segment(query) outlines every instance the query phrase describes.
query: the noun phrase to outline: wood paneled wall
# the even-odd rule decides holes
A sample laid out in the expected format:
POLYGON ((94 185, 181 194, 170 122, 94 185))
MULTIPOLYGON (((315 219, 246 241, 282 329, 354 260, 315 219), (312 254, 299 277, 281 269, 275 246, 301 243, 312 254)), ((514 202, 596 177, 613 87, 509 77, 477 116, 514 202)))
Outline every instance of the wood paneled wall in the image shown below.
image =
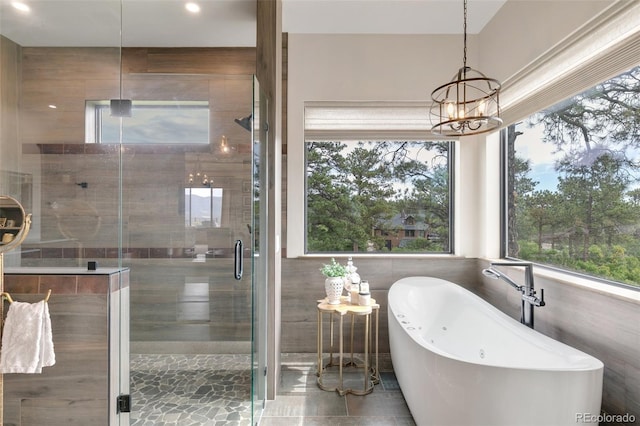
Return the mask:
MULTIPOLYGON (((42 189, 34 216, 39 219, 41 239, 55 242, 31 245, 32 253, 28 259, 23 256, 23 264, 38 266, 85 263, 82 259, 98 260, 101 265, 113 265, 119 255, 117 237, 119 230, 123 231, 123 254, 134 269, 132 299, 136 306, 132 330, 133 339, 148 340, 210 339, 212 332, 243 333, 214 321, 206 328, 195 324, 182 324, 179 317, 169 315, 158 321, 148 320, 157 310, 156 300, 162 298, 165 314, 184 308, 170 292, 159 292, 155 277, 144 273, 148 264, 166 282, 170 280, 174 291, 184 284, 184 277, 177 273, 162 272, 163 259, 179 258, 190 264, 194 244, 207 244, 211 248, 228 248, 216 256, 231 256, 232 236, 246 234, 251 211, 250 175, 251 171, 251 134, 235 123, 233 119, 247 116, 252 112, 255 48, 167 49, 123 48, 122 67, 124 71, 121 88, 119 76, 119 49, 50 48, 24 48, 25 86, 21 113, 28 122, 23 124, 27 133, 23 141, 23 162, 33 170, 42 189), (210 107, 210 146, 187 146, 129 145, 122 149, 118 146, 84 144, 85 100, 120 98, 120 89, 123 97, 138 100, 208 100, 210 107), (224 188, 222 229, 186 229, 180 207, 187 170, 198 162, 211 171, 215 187, 224 188), (99 232, 76 241, 62 242, 58 222, 50 207, 54 202, 59 206, 72 206, 67 216, 74 217, 81 206, 99 213, 101 221, 99 232), (232 151, 222 156, 218 150, 220 138, 224 133, 232 151), (122 216, 118 211, 120 178, 122 181, 122 216), (60 99, 55 110, 41 106, 53 103, 50 99, 60 99), (87 182, 87 188, 78 187, 77 182, 87 182), (152 333, 161 328, 167 333, 152 333)), ((246 287, 235 286, 234 301, 244 297, 246 287)), ((235 328, 250 327, 249 322, 238 322, 235 328)), ((223 305, 226 298, 219 298, 216 303, 223 305)))
POLYGON ((118 216, 116 207, 120 153, 111 146, 93 146, 85 144, 85 101, 90 100, 104 100, 122 97, 137 100, 208 100, 210 105, 210 145, 205 147, 187 146, 176 149, 161 146, 127 147, 122 156, 125 222, 125 246, 150 249, 189 248, 198 241, 198 236, 175 232, 175 227, 183 221, 178 205, 187 168, 198 162, 214 171, 217 185, 224 188, 229 212, 223 226, 230 229, 245 228, 246 196, 242 178, 250 168, 250 139, 246 130, 236 124, 233 119, 247 116, 252 110, 252 77, 255 70, 255 48, 126 48, 122 50, 122 83, 120 79, 120 48, 22 48, 22 93, 20 114, 21 138, 25 164, 42 185, 42 198, 36 205, 41 209, 33 212, 42 226, 40 230, 43 239, 53 240, 62 238, 49 206, 88 200, 94 209, 102 214, 102 230, 88 241, 83 241, 85 247, 114 247, 118 216), (232 152, 224 157, 216 151, 222 135, 226 137, 232 152), (88 182, 88 188, 77 188, 76 182, 88 182), (159 211, 156 205, 164 205, 166 209, 159 211), (146 197, 139 197, 140 191, 145 191, 146 197), (127 233, 127 229, 136 231, 135 235, 127 233))
MULTIPOLYGON (((153 48, 124 48, 120 65, 120 48, 38 48, 22 48, 22 69, 20 123, 21 144, 84 143, 86 100, 116 99, 120 97, 147 100, 169 99, 210 100, 213 108, 224 108, 247 115, 251 109, 251 94, 242 96, 233 92, 233 76, 248 78, 255 72, 255 48, 153 48), (123 71, 121 83, 120 72, 121 65, 123 71), (57 108, 49 108, 53 103, 57 108)), ((230 129, 237 127, 231 119, 230 129)))
POLYGON ((256 49, 251 47, 235 47, 231 48, 123 48, 123 75, 138 73, 197 74, 238 75, 254 75, 256 68, 256 49))

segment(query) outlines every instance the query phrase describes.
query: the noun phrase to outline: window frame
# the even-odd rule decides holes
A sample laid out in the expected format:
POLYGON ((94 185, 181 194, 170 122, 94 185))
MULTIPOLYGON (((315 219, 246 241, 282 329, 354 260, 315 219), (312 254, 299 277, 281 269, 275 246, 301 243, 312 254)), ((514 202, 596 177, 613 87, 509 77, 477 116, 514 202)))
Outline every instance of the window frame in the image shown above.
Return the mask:
MULTIPOLYGON (((308 225, 308 202, 307 181, 308 177, 306 168, 307 162, 307 152, 306 143, 313 141, 317 141, 317 136, 308 137, 305 131, 303 154, 303 175, 304 179, 303 188, 303 234, 302 238, 303 244, 303 256, 344 256, 346 255, 354 257, 371 256, 392 256, 396 257, 409 256, 450 256, 455 254, 455 166, 456 140, 449 138, 431 138, 427 137, 418 139, 414 138, 404 138, 400 137, 392 138, 388 133, 384 139, 378 138, 379 142, 402 140, 409 140, 417 142, 447 142, 448 146, 447 159, 448 189, 449 208, 448 213, 448 223, 449 227, 448 240, 448 251, 436 252, 397 252, 389 251, 369 252, 365 251, 353 252, 309 252, 308 247, 307 233, 308 225)), ((373 137, 363 138, 363 142, 375 142, 373 137)), ((350 140, 358 135, 351 134, 350 140)))
POLYGON ((515 261, 531 262, 536 268, 568 276, 582 279, 587 281, 634 291, 640 295, 640 285, 636 286, 581 272, 563 268, 559 266, 537 262, 508 255, 508 246, 509 242, 508 227, 508 198, 509 180, 508 168, 509 168, 507 151, 508 137, 507 133, 509 125, 500 130, 500 175, 499 179, 500 185, 500 258, 515 261))
MULTIPOLYGON (((615 2, 603 13, 585 25, 504 82, 501 95, 502 117, 505 123, 500 132, 500 159, 499 178, 500 186, 499 227, 500 231, 498 253, 501 258, 520 260, 508 256, 507 193, 506 130, 509 125, 514 124, 535 113, 571 97, 638 65, 640 50, 638 23, 640 19, 640 2, 615 2)), ((634 286, 540 263, 533 262, 542 273, 558 280, 621 295, 640 300, 640 286, 634 286)))
MULTIPOLYGON (((148 109, 155 108, 168 110, 177 108, 198 109, 207 109, 207 120, 206 124, 207 132, 207 139, 200 142, 194 141, 185 142, 175 141, 159 141, 143 142, 147 145, 166 145, 170 144, 183 145, 206 145, 211 143, 211 107, 209 101, 188 101, 166 100, 151 101, 135 100, 132 103, 132 111, 135 111, 136 107, 148 109)), ((85 144, 94 144, 111 145, 120 143, 127 145, 140 144, 140 142, 128 142, 121 137, 119 142, 107 142, 103 141, 103 112, 111 107, 111 100, 87 100, 85 103, 85 144)), ((123 117, 122 128, 125 124, 128 117, 123 117)))

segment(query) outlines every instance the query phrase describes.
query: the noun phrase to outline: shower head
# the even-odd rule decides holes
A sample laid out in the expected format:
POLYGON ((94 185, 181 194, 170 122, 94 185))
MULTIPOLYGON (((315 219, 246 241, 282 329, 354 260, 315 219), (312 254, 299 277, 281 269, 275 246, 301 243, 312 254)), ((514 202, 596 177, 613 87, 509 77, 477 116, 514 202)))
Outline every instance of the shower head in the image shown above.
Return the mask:
POLYGON ((498 279, 500 278, 500 274, 496 271, 492 269, 488 268, 482 270, 482 274, 487 277, 494 279, 498 279))
POLYGON ((250 115, 239 119, 234 119, 235 122, 246 130, 251 131, 252 115, 251 113, 250 115))
POLYGON ((504 274, 497 270, 492 268, 482 269, 482 274, 487 277, 494 279, 501 279, 506 282, 518 291, 522 291, 523 287, 514 282, 513 280, 504 274))

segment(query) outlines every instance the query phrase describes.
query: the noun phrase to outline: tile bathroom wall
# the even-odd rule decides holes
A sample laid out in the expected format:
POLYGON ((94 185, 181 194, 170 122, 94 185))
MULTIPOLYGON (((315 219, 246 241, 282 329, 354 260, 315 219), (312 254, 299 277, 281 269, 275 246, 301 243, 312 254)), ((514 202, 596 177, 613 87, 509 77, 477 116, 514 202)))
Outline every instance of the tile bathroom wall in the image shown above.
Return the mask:
MULTIPOLYGON (((329 257, 325 258, 282 259, 282 352, 316 352, 317 318, 317 300, 325 297, 324 278, 319 270, 322 265, 330 261, 329 257)), ((420 275, 440 277, 472 288, 477 282, 475 275, 476 263, 474 259, 436 257, 428 259, 406 258, 394 258, 389 255, 363 258, 355 258, 354 262, 362 279, 369 280, 372 296, 380 305, 380 353, 389 353, 387 322, 387 297, 390 286, 401 277, 420 275)), ((343 263, 347 262, 345 258, 335 257, 343 263)))
POLYGON ((128 271, 97 271, 93 273, 79 272, 72 270, 28 273, 22 268, 20 274, 8 269, 5 276, 5 291, 9 292, 16 301, 35 302, 43 299, 48 290, 52 290, 49 303, 56 362, 54 366, 43 368, 42 374, 4 374, 3 424, 7 426, 76 425, 107 424, 110 408, 109 386, 110 358, 110 346, 118 343, 111 332, 119 329, 119 317, 109 318, 110 297, 119 297, 119 292, 128 290, 129 282, 128 271))
POLYGON ((247 340, 250 336, 250 287, 246 282, 234 283, 209 271, 227 266, 232 271, 232 247, 236 237, 249 238, 247 228, 251 210, 250 164, 251 154, 250 133, 236 124, 233 119, 249 115, 253 104, 253 74, 255 70, 255 48, 168 49, 150 48, 122 48, 122 96, 138 100, 207 100, 210 108, 210 144, 143 144, 117 145, 85 143, 86 100, 106 100, 120 97, 120 48, 74 48, 20 47, 3 38, 2 43, 15 48, 2 50, 15 56, 3 59, 3 63, 11 63, 20 69, 12 82, 21 96, 19 103, 3 96, 3 105, 18 107, 20 128, 2 139, 3 146, 19 147, 21 170, 31 176, 33 185, 30 191, 29 212, 33 214, 33 224, 17 265, 38 267, 86 265, 87 260, 97 261, 100 266, 118 266, 120 258, 132 271, 132 298, 133 308, 132 339, 140 341, 174 341, 247 340), (187 175, 197 163, 208 170, 216 188, 223 189, 221 228, 198 229, 185 227, 184 189, 187 175), (195 244, 205 245, 210 253, 203 265, 192 263, 195 244), (184 295, 199 282, 210 287, 196 299, 184 295), (222 155, 218 146, 223 134, 231 151, 222 155), (55 102, 56 110, 45 107, 55 102), (229 307, 237 308, 231 316, 229 307))
MULTIPOLYGON (((542 274, 535 277, 535 288, 544 290, 546 306, 534 309, 535 330, 583 351, 599 359, 604 363, 603 404, 602 409, 609 414, 631 414, 640 420, 640 298, 622 297, 596 289, 589 288, 577 284, 578 279, 567 276, 561 281, 542 274)), ((489 302, 514 318, 520 318, 518 294, 502 281, 488 279, 483 277, 481 286, 476 288, 478 294, 489 302)), ((519 283, 523 283, 522 271, 512 267, 507 274, 519 283)), ((478 261, 480 269, 488 266, 488 262, 478 261)))
MULTIPOLYGON (((602 409, 611 414, 631 414, 640 420, 640 302, 575 285, 570 279, 564 282, 539 276, 536 280, 536 288, 544 288, 547 306, 535 310, 536 329, 542 333, 591 354, 605 363, 602 409)), ((374 258, 355 258, 354 261, 362 278, 370 281, 373 296, 380 304, 380 353, 389 353, 387 318, 387 296, 390 286, 398 279, 408 276, 423 275, 438 277, 463 285, 518 321, 520 314, 520 301, 517 293, 503 282, 482 277, 481 270, 488 266, 488 262, 479 259, 439 258, 406 259, 381 256, 374 258)), ((315 352, 317 331, 316 301, 324 297, 323 277, 318 269, 331 258, 306 258, 302 259, 282 259, 282 352, 315 352)), ((515 269, 510 275, 517 281, 523 281, 522 273, 515 269)))

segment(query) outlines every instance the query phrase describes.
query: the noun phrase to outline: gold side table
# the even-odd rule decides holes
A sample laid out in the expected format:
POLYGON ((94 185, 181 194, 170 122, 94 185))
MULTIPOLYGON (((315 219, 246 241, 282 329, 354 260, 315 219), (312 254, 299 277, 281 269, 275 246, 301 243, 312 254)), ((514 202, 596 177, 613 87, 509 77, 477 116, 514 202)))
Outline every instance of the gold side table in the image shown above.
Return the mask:
POLYGON ((326 299, 318 300, 317 311, 317 383, 320 388, 327 391, 335 391, 342 395, 350 393, 357 395, 365 395, 372 392, 375 384, 379 383, 378 347, 379 343, 378 333, 379 329, 379 306, 373 298, 368 306, 351 304, 348 297, 342 295, 340 304, 330 305, 326 299), (356 316, 363 316, 365 321, 364 342, 364 362, 363 366, 357 366, 354 360, 354 338, 355 320, 356 316), (343 377, 343 370, 345 366, 361 367, 364 372, 364 382, 362 390, 344 388, 343 377), (324 314, 328 314, 330 319, 330 343, 329 362, 323 366, 323 328, 324 323, 323 318, 324 314), (351 315, 350 346, 350 359, 345 364, 344 357, 344 335, 343 328, 345 315, 351 315), (325 369, 336 366, 339 368, 338 385, 334 387, 326 386, 323 382, 323 373, 325 369), (339 320, 338 331, 338 363, 334 364, 334 316, 338 316, 339 320), (371 315, 375 311, 375 334, 371 325, 371 315), (375 345, 374 360, 370 360, 374 339, 375 345))

